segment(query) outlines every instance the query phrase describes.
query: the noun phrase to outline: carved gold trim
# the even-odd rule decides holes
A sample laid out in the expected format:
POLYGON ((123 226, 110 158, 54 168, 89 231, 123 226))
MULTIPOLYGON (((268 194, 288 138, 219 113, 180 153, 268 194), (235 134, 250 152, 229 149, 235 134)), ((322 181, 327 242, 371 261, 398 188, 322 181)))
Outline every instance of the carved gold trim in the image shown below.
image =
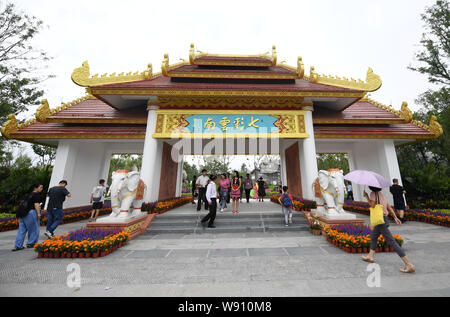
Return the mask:
POLYGON ((286 108, 301 109, 305 104, 302 98, 270 98, 248 97, 180 97, 158 96, 158 101, 149 101, 147 105, 156 105, 162 108, 188 108, 199 107, 229 108, 286 108))
POLYGON ((146 95, 169 96, 197 96, 201 97, 214 96, 229 97, 251 97, 249 96, 257 97, 325 97, 348 98, 362 98, 365 93, 363 92, 311 92, 299 91, 295 92, 289 91, 282 91, 264 90, 260 91, 250 90, 231 90, 219 89, 215 90, 205 89, 184 89, 162 88, 151 88, 141 89, 131 88, 111 89, 110 88, 98 88, 90 88, 93 95, 146 95))
POLYGON ((109 75, 105 74, 100 76, 96 74, 90 77, 90 69, 88 61, 83 62, 81 67, 75 69, 73 72, 71 77, 74 83, 80 86, 88 87, 107 84, 127 82, 143 80, 150 79, 160 74, 152 74, 152 64, 148 64, 147 69, 141 73, 139 72, 132 73, 130 72, 126 74, 122 73, 118 74, 114 73, 109 75))
MULTIPOLYGON (((403 102, 401 106, 401 110, 400 111, 396 110, 391 106, 387 106, 377 101, 372 99, 367 95, 360 99, 360 101, 364 101, 369 102, 375 105, 396 115, 402 120, 401 123, 407 123, 411 122, 412 118, 412 113, 408 107, 407 102, 403 102)), ((391 119, 394 120, 398 120, 396 119, 391 119)))
POLYGON ((335 134, 324 134, 316 133, 314 134, 315 138, 332 139, 421 139, 425 140, 429 139, 433 139, 434 137, 424 135, 424 136, 416 135, 412 135, 390 134, 383 134, 369 135, 365 134, 359 135, 335 134))
POLYGON ((345 77, 341 78, 337 76, 319 75, 315 70, 314 66, 311 66, 310 71, 310 76, 306 78, 312 82, 351 89, 356 90, 366 91, 367 92, 374 91, 380 88, 382 84, 382 82, 379 76, 373 72, 372 68, 369 68, 366 75, 366 83, 361 80, 349 79, 345 77))
POLYGON ((432 115, 434 116, 431 116, 430 121, 428 126, 428 130, 434 134, 436 138, 440 137, 443 133, 443 129, 441 125, 437 120, 436 116, 432 115))
POLYGON ((131 135, 115 134, 97 134, 93 135, 81 134, 70 134, 56 133, 50 134, 52 133, 42 134, 35 134, 29 135, 18 132, 14 132, 13 138, 20 140, 49 139, 145 139, 145 133, 131 135))
POLYGON ((1 132, 4 137, 8 139, 12 138, 11 137, 11 133, 12 133, 18 130, 18 123, 14 114, 9 114, 8 117, 8 119, 4 124, 1 129, 1 132))
POLYGON ((397 124, 408 123, 402 118, 394 119, 336 119, 320 118, 314 119, 313 117, 313 124, 397 124))

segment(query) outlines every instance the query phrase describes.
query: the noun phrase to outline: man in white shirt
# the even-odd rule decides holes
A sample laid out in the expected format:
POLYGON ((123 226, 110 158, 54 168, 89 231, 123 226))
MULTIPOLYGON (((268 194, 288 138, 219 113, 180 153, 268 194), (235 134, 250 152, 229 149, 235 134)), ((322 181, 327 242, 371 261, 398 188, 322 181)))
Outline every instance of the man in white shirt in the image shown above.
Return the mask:
POLYGON ((99 181, 99 185, 94 187, 91 194, 90 202, 92 205, 92 211, 91 216, 89 220, 89 222, 96 221, 99 214, 99 210, 103 208, 103 204, 104 202, 106 189, 105 185, 105 181, 106 180, 102 179, 99 181))
POLYGON ((216 200, 217 196, 216 190, 217 176, 213 175, 210 178, 210 183, 208 184, 205 196, 209 205, 209 212, 201 221, 202 225, 206 225, 206 221, 210 220, 209 221, 208 226, 210 228, 215 228, 214 224, 213 223, 215 219, 216 215, 217 208, 217 204, 216 200))
POLYGON ((206 186, 208 185, 209 179, 206 169, 202 169, 202 175, 200 175, 197 179, 196 184, 198 188, 198 196, 197 211, 200 211, 202 202, 203 200, 205 204, 205 210, 208 210, 208 203, 205 196, 206 192, 206 186))

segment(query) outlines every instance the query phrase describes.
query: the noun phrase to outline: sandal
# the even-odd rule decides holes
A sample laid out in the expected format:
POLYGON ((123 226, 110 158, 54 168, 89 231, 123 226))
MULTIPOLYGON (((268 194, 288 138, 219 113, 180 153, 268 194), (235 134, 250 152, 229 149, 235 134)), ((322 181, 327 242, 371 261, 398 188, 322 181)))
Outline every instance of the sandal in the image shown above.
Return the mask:
POLYGON ((364 262, 374 263, 375 261, 374 260, 364 256, 360 258, 362 259, 360 260, 366 261, 364 262))
POLYGON ((11 250, 13 251, 17 251, 22 250, 25 248, 23 246, 19 248, 15 248, 11 250))
POLYGON ((400 269, 401 272, 406 273, 413 273, 415 272, 415 268, 413 265, 411 266, 407 269, 400 269))

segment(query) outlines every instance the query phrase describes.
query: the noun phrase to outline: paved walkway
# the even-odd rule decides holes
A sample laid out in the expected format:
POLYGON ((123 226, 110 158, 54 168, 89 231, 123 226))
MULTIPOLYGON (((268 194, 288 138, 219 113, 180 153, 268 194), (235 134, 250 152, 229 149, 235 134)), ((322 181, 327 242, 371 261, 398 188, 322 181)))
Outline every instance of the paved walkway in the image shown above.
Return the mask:
MULTIPOLYGON (((395 253, 380 253, 375 256, 380 268, 380 287, 368 287, 367 280, 371 272, 367 272, 367 263, 361 261, 359 254, 348 254, 331 245, 321 236, 314 236, 309 233, 303 217, 300 213, 294 213, 295 230, 271 230, 276 227, 281 229, 283 221, 279 206, 270 202, 242 204, 240 215, 232 215, 230 211, 217 215, 216 228, 232 228, 233 221, 252 221, 251 217, 258 217, 263 224, 265 219, 270 218, 271 226, 253 224, 235 232, 222 232, 214 229, 174 232, 152 229, 165 226, 166 221, 190 221, 192 227, 199 227, 195 219, 199 218, 193 206, 189 204, 159 216, 146 233, 107 257, 95 259, 37 259, 35 251, 28 249, 17 252, 11 252, 17 231, 0 232, 0 296, 226 296, 434 296, 450 296, 450 229, 417 222, 409 222, 401 227, 391 224, 391 231, 405 237, 405 250, 418 271, 410 276, 399 272, 402 262, 395 253), (81 288, 71 288, 66 285, 70 276, 66 266, 71 263, 79 264, 81 271, 81 288), (275 217, 279 213, 279 227, 275 217)), ((85 226, 86 221, 59 226, 57 234, 85 226)), ((44 231, 41 226, 41 238, 44 231)))

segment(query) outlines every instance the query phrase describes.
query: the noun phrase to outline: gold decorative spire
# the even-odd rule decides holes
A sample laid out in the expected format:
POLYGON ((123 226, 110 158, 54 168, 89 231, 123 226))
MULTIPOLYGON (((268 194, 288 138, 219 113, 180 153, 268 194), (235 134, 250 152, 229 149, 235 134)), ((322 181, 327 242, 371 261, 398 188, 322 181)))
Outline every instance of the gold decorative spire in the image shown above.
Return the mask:
POLYGON ((8 114, 8 122, 7 120, 1 129, 1 132, 4 137, 9 139, 12 133, 18 130, 18 123, 14 114, 10 114, 9 116, 8 114))
POLYGON ((318 73, 315 72, 315 70, 314 66, 311 66, 310 69, 310 73, 309 80, 312 82, 318 82, 319 77, 318 73))
POLYGON ((406 122, 410 122, 412 119, 412 113, 408 106, 407 102, 403 102, 401 106, 400 116, 405 119, 406 122))
POLYGON ((442 127, 437 120, 436 116, 432 115, 428 126, 429 128, 428 130, 434 134, 436 138, 440 137, 443 133, 443 131, 442 127))
POLYGON ((276 65, 277 59, 276 47, 274 44, 272 47, 272 66, 276 65))
POLYGON ((111 75, 104 74, 100 76, 96 74, 90 77, 90 70, 89 65, 87 61, 83 62, 81 67, 75 69, 72 74, 72 78, 73 82, 80 86, 87 87, 108 84, 126 82, 144 80, 154 77, 152 71, 152 64, 148 64, 147 69, 141 73, 137 72, 133 73, 130 72, 126 74, 122 73, 116 75, 116 73, 110 74, 111 75))
POLYGON ((297 72, 298 76, 300 79, 304 77, 304 74, 305 70, 304 65, 302 61, 302 57, 300 56, 298 57, 297 68, 297 72))
POLYGON ((168 76, 169 68, 169 60, 168 53, 165 53, 164 56, 164 58, 161 65, 161 71, 164 76, 168 76))
POLYGON ((41 105, 36 111, 35 116, 37 120, 38 121, 40 122, 45 123, 48 117, 50 117, 52 113, 49 106, 47 99, 43 99, 41 105))
POLYGON ((194 43, 191 43, 189 54, 189 62, 192 66, 194 64, 195 52, 195 48, 194 43))

